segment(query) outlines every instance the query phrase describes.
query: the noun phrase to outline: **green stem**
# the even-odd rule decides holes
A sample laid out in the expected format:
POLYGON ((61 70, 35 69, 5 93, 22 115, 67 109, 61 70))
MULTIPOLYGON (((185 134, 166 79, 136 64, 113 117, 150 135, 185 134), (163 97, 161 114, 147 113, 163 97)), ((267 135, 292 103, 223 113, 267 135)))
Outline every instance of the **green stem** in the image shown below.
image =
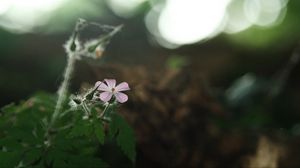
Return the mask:
POLYGON ((88 107, 87 106, 86 102, 84 100, 82 103, 82 106, 85 112, 88 117, 92 114, 91 113, 88 107))
POLYGON ((68 58, 68 60, 64 75, 64 79, 58 91, 58 97, 57 102, 55 108, 55 110, 53 114, 50 122, 49 127, 50 128, 53 126, 56 121, 58 117, 60 112, 61 112, 63 104, 65 101, 67 97, 67 93, 71 78, 73 73, 76 60, 75 55, 69 55, 68 58))
POLYGON ((109 103, 108 105, 106 105, 102 113, 99 118, 103 118, 104 117, 107 110, 110 105, 109 103))

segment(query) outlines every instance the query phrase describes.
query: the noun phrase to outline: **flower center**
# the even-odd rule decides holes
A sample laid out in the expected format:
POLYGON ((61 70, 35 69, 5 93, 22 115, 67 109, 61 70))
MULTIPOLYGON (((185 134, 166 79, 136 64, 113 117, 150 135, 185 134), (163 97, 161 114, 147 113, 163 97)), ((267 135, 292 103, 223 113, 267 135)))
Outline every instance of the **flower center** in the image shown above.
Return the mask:
POLYGON ((111 92, 115 92, 115 88, 110 89, 113 91, 111 92))

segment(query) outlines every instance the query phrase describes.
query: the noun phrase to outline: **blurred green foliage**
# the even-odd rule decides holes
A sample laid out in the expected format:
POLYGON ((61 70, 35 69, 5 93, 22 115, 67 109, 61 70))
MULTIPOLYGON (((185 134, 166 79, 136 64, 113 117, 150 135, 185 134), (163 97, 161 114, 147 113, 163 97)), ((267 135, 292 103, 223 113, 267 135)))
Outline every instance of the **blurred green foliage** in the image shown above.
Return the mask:
POLYGON ((82 119, 82 110, 69 110, 65 104, 65 109, 60 118, 53 129, 49 130, 48 126, 50 118, 54 109, 56 101, 56 96, 45 93, 38 93, 27 101, 23 101, 18 104, 10 104, 2 108, 0 120, 0 165, 6 167, 46 167, 50 168, 63 167, 93 167, 97 168, 108 167, 108 164, 100 158, 101 153, 105 153, 102 149, 106 143, 116 139, 117 144, 128 158, 134 163, 135 159, 135 143, 133 131, 124 119, 116 113, 115 108, 111 112, 113 113, 110 124, 104 123, 97 118, 97 111, 94 109, 92 113, 93 117, 86 120, 82 119), (104 125, 109 125, 110 130, 107 136, 105 132, 104 125))

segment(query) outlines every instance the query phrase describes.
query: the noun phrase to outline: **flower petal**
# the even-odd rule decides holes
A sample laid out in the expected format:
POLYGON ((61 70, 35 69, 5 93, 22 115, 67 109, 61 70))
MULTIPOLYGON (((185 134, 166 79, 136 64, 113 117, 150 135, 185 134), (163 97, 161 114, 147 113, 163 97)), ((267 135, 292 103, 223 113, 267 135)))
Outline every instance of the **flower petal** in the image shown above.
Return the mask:
MULTIPOLYGON (((98 87, 97 90, 104 91, 111 92, 111 90, 106 84, 102 82, 98 87)), ((97 84, 97 83, 96 82, 96 84, 97 84)))
POLYGON ((127 101, 128 100, 128 96, 125 94, 121 92, 116 92, 114 95, 116 98, 118 102, 123 103, 127 101))
POLYGON ((95 88, 100 86, 102 82, 103 81, 97 81, 95 84, 94 88, 95 86, 95 88))
POLYGON ((129 86, 127 82, 123 82, 121 83, 115 87, 116 92, 123 91, 125 91, 130 90, 129 86))
POLYGON ((110 89, 115 87, 116 84, 116 80, 114 79, 105 79, 105 80, 107 84, 110 89))
POLYGON ((104 92, 100 93, 100 98, 103 102, 107 102, 111 99, 113 94, 110 92, 104 92))

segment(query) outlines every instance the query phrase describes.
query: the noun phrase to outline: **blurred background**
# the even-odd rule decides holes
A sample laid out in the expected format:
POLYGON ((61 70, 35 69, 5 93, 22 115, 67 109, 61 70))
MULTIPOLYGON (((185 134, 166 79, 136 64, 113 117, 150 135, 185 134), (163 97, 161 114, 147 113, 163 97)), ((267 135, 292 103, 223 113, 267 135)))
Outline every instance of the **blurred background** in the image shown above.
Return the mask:
POLYGON ((71 89, 74 93, 88 83, 92 85, 95 81, 105 78, 115 78, 120 81, 128 81, 132 88, 128 104, 124 105, 122 111, 136 131, 138 143, 138 152, 137 167, 220 167, 224 165, 235 167, 243 165, 254 167, 262 166, 271 167, 300 167, 299 157, 300 119, 300 81, 298 75, 300 68, 298 64, 300 39, 300 1, 295 0, 142 0, 88 0, 0 0, 0 106, 29 98, 34 93, 41 90, 55 93, 61 81, 67 57, 62 46, 72 33, 76 20, 80 18, 110 25, 124 24, 124 28, 112 40, 101 59, 97 60, 87 60, 78 62, 71 89))

